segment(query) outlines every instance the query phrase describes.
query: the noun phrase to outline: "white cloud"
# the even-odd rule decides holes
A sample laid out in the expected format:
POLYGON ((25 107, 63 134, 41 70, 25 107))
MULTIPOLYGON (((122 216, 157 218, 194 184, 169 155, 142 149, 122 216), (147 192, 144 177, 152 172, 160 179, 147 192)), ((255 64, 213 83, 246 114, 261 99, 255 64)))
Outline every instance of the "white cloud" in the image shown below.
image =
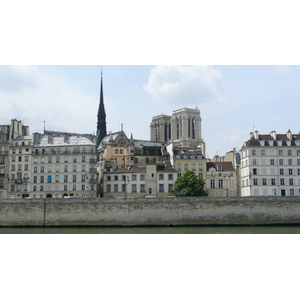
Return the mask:
POLYGON ((75 87, 53 78, 48 77, 40 73, 37 67, 5 67, 0 67, 0 79, 5 77, 8 72, 8 79, 4 80, 9 84, 9 88, 3 84, 0 87, 0 100, 1 104, 0 115, 0 123, 4 124, 8 124, 12 118, 17 118, 24 121, 25 125, 29 125, 31 132, 37 131, 42 132, 44 125, 44 119, 46 122, 46 129, 68 131, 92 133, 96 128, 96 119, 98 104, 97 94, 95 97, 85 94, 75 87), (95 110, 90 108, 95 106, 95 110))
POLYGON ((209 66, 157 66, 151 69, 150 76, 146 85, 144 85, 144 90, 150 94, 156 102, 157 101, 167 104, 173 104, 177 106, 194 106, 200 103, 215 100, 220 100, 224 99, 224 90, 222 80, 222 75, 220 72, 209 66))

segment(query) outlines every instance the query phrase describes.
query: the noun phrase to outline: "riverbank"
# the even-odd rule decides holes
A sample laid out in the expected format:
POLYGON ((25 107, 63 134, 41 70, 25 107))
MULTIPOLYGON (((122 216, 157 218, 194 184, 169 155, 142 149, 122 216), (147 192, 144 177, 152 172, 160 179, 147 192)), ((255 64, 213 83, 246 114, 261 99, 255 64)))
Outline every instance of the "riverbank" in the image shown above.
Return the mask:
POLYGON ((45 227, 52 226, 173 226, 196 225, 250 225, 283 224, 300 224, 300 197, 249 197, 217 198, 199 197, 171 198, 155 198, 147 199, 143 198, 125 199, 102 198, 88 199, 5 199, 0 201, 0 226, 41 226, 45 227))

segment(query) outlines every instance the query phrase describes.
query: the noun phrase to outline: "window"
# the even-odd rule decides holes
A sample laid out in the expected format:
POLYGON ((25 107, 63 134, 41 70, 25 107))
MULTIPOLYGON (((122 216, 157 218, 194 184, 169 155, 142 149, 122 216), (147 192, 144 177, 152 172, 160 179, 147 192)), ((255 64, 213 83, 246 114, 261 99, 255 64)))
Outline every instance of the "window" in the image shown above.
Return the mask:
POLYGON ((73 172, 76 172, 77 170, 77 166, 75 165, 73 165, 73 172))
POLYGON ((37 167, 35 165, 34 169, 34 173, 37 173, 37 167))
POLYGON ((115 154, 118 154, 118 149, 115 149, 115 154))
POLYGON ((192 164, 192 170, 195 171, 196 169, 196 164, 192 164))
POLYGON ((223 180, 219 180, 219 188, 223 188, 223 180))
POLYGON ((76 182, 76 175, 73 175, 73 182, 76 182))
POLYGON ((55 179, 56 177, 55 181, 58 182, 59 182, 59 175, 56 175, 55 179))
POLYGON ((289 175, 293 175, 293 169, 289 169, 289 175))
POLYGON ((34 176, 33 179, 33 183, 37 183, 37 176, 34 176))
POLYGON ((111 176, 107 176, 106 180, 107 178, 107 181, 109 181, 111 180, 111 176))
POLYGON ((173 189, 173 184, 168 184, 168 192, 170 193, 173 189))
POLYGON ((56 163, 60 163, 60 157, 56 157, 56 163))
POLYGON ((111 185, 109 185, 111 184, 107 185, 107 192, 111 192, 111 185))
POLYGON ((73 158, 73 162, 76 163, 77 161, 77 157, 75 155, 73 158))
POLYGON ((273 165, 274 165, 275 161, 274 159, 270 159, 270 164, 273 165))
POLYGON ((254 168, 253 171, 253 175, 257 175, 258 173, 256 168, 254 168))
POLYGON ((44 190, 43 186, 40 186, 40 191, 43 191, 44 190))
POLYGON ((254 178, 253 181, 253 185, 257 185, 258 183, 257 182, 257 178, 254 178))
POLYGON ((284 169, 279 169, 280 175, 284 175, 284 169))
POLYGON ((52 176, 50 175, 48 176, 47 177, 47 183, 51 183, 52 179, 52 176))
POLYGON ((44 163, 45 160, 43 156, 41 159, 41 163, 44 163))
POLYGON ((276 185, 276 181, 275 178, 271 178, 271 185, 276 185))
POLYGON ((266 154, 265 150, 261 150, 261 156, 265 156, 266 154))
POLYGON ((292 165, 292 159, 288 159, 288 165, 292 165))
POLYGON ((132 181, 136 181, 137 179, 137 177, 134 173, 132 176, 132 181))
POLYGON ((188 164, 184 164, 184 169, 185 171, 188 170, 188 164))
POLYGON ((159 192, 164 192, 164 184, 159 184, 159 192))
POLYGON ((25 164, 25 169, 23 169, 27 171, 28 169, 28 164, 25 164))
POLYGON ((159 174, 159 180, 164 180, 164 174, 159 174))
POLYGON ((82 162, 85 162, 85 156, 82 156, 82 162))
POLYGON ((82 172, 85 172, 85 165, 82 165, 82 172))
POLYGON ((40 179, 40 183, 44 183, 44 176, 41 176, 40 179))
POLYGON ((180 172, 181 168, 181 164, 177 164, 177 170, 179 170, 180 172))
POLYGON ((289 185, 293 185, 293 178, 290 178, 289 181, 289 185))
POLYGON ((22 156, 19 156, 18 159, 19 162, 23 161, 22 160, 22 156))
POLYGON ((267 179, 266 178, 262 178, 262 183, 263 185, 267 185, 267 179))
POLYGON ((137 192, 137 188, 136 184, 133 184, 132 187, 131 191, 132 193, 136 193, 137 192))
POLYGON ((255 159, 253 159, 252 162, 253 165, 257 165, 257 160, 255 159))
POLYGON ((84 175, 82 175, 82 182, 85 182, 86 176, 84 175))
POLYGON ((28 156, 25 156, 25 161, 28 161, 28 156))
POLYGON ((283 150, 282 149, 278 150, 279 157, 280 156, 284 155, 283 154, 283 150))
POLYGON ((140 175, 140 180, 143 181, 145 180, 145 175, 143 174, 140 175))
POLYGON ((77 190, 76 189, 76 185, 73 185, 73 191, 77 190))
POLYGON ((215 180, 211 180, 210 182, 210 186, 211 188, 215 188, 215 180))
POLYGON ((142 184, 140 186, 140 190, 141 194, 143 192, 145 192, 145 186, 146 185, 142 184))
POLYGON ((12 156, 12 162, 15 162, 15 156, 12 156))
POLYGON ((64 162, 67 163, 68 163, 68 156, 65 156, 64 158, 64 162))
POLYGON ((201 164, 198 165, 198 170, 201 171, 203 170, 203 165, 201 164))
POLYGON ((288 151, 288 155, 291 156, 292 154, 292 150, 288 149, 290 150, 286 150, 288 151))
POLYGON ((256 150, 253 149, 252 151, 252 155, 255 156, 256 154, 256 150))
POLYGON ((173 174, 168 174, 168 178, 169 180, 173 180, 173 174))
POLYGON ((81 190, 85 190, 85 185, 83 183, 81 190))
POLYGON ((68 172, 68 166, 66 164, 64 167, 64 172, 68 172))
POLYGON ((114 192, 118 192, 118 185, 116 183, 114 186, 114 192))
POLYGON ((64 182, 68 182, 68 175, 64 175, 64 182))
POLYGON ((290 196, 294 196, 294 189, 290 189, 290 196))
POLYGON ((280 178, 280 185, 284 185, 284 178, 280 178))
POLYGON ((283 165, 283 159, 279 159, 279 165, 283 165))
POLYGON ((64 185, 64 191, 67 191, 67 185, 64 185))

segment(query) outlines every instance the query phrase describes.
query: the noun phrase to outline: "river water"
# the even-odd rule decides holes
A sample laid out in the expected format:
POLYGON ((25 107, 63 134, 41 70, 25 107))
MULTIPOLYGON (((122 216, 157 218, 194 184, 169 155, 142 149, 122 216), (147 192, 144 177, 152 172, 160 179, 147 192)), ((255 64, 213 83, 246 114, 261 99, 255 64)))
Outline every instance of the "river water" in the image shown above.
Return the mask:
POLYGON ((165 226, 123 227, 45 227, 0 227, 0 234, 300 234, 300 224, 298 225, 289 225, 281 226, 283 225, 247 226, 175 226, 171 227, 165 226))

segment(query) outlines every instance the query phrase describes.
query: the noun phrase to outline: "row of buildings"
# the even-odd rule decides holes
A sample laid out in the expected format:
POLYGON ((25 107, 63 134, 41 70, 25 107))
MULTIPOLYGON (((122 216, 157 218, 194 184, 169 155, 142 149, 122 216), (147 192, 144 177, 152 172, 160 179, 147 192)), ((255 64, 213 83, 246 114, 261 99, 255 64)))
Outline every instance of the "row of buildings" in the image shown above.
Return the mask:
POLYGON ((278 134, 274 131, 269 134, 261 135, 257 132, 251 133, 249 140, 245 142, 238 153, 235 148, 223 156, 216 156, 212 159, 205 158, 205 143, 202 137, 200 109, 183 108, 175 111, 170 116, 165 114, 153 117, 150 126, 150 140, 138 140, 127 136, 123 129, 117 132, 107 132, 103 90, 103 82, 101 73, 100 100, 97 118, 97 134, 79 134, 46 130, 42 133, 34 133, 30 135, 29 127, 14 118, 8 125, 0 125, 0 198, 50 198, 73 197, 87 198, 102 197, 151 197, 170 196, 177 178, 183 175, 185 171, 191 170, 206 182, 205 187, 210 197, 222 197, 276 195, 289 196, 300 195, 300 134, 293 134, 290 130, 285 134, 278 134))

